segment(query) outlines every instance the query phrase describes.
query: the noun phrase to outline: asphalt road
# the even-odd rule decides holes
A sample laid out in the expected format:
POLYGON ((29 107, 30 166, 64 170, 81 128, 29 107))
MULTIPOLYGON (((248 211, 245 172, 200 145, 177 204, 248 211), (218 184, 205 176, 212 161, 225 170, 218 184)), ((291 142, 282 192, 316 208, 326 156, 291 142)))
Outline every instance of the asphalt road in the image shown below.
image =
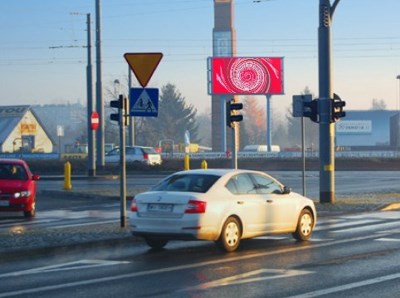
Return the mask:
POLYGON ((397 297, 400 289, 400 211, 333 216, 320 219, 311 241, 303 243, 297 242, 287 235, 276 237, 264 237, 245 241, 237 252, 229 254, 219 252, 212 242, 170 242, 163 251, 157 252, 150 250, 141 242, 134 241, 116 242, 111 245, 81 248, 70 247, 31 255, 27 254, 10 260, 2 260, 0 268, 0 297, 217 297, 397 297))
MULTIPOLYGON (((335 192, 338 196, 371 193, 388 192, 392 191, 400 193, 400 171, 340 171, 336 173, 335 192)), ((99 179, 93 180, 81 179, 72 181, 72 191, 84 191, 89 188, 106 191, 113 189, 112 195, 119 195, 119 177, 109 177, 109 179, 99 179)), ((146 190, 167 174, 153 173, 155 174, 137 175, 127 175, 127 186, 128 190, 133 189, 138 190, 146 190)), ((283 183, 299 193, 303 193, 302 180, 302 173, 294 171, 273 171, 269 173, 283 183)), ((315 199, 319 199, 319 172, 310 171, 305 173, 306 187, 305 192, 308 197, 315 199)), ((61 179, 57 181, 51 181, 45 180, 39 181, 39 190, 62 190, 65 184, 61 179)))
MULTIPOLYGON (((266 237, 244 241, 237 252, 230 254, 219 252, 212 242, 170 242, 163 251, 157 252, 151 250, 141 241, 130 236, 129 231, 118 228, 119 203, 112 194, 119 194, 119 180, 107 179, 73 181, 74 189, 79 195, 44 195, 43 190, 62 189, 62 181, 40 181, 37 218, 31 221, 21 218, 18 214, 2 216, 0 220, 0 232, 2 243, 0 255, 0 297, 103 297, 319 297, 395 297, 399 294, 400 264, 400 211, 369 213, 330 215, 319 218, 317 227, 311 241, 304 243, 295 242, 290 236, 266 237), (84 198, 79 193, 89 189, 98 191, 104 195, 84 198), (13 253, 13 247, 20 249, 20 253, 13 253), (43 249, 35 249, 36 244, 43 249)), ((343 193, 358 194, 367 191, 397 190, 397 172, 340 172, 337 181, 343 193)), ((134 177, 128 178, 128 185, 134 189, 150 187, 161 177, 134 177)), ((277 172, 272 174, 286 184, 299 183, 301 174, 293 172, 277 172)), ((318 178, 309 172, 307 181, 317 184, 318 178)))

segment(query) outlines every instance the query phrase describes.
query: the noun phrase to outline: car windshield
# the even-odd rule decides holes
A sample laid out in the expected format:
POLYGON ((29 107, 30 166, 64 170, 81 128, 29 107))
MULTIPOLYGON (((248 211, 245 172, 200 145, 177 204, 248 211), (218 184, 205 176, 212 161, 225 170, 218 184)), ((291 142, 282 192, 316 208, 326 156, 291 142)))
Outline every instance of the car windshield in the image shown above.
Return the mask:
POLYGON ((210 188, 220 177, 216 175, 194 174, 177 174, 179 175, 174 175, 167 178, 163 180, 152 188, 153 191, 170 191, 187 192, 191 192, 206 193, 210 188))
POLYGON ((11 180, 27 180, 28 178, 27 174, 23 166, 14 164, 0 164, 0 179, 11 180))

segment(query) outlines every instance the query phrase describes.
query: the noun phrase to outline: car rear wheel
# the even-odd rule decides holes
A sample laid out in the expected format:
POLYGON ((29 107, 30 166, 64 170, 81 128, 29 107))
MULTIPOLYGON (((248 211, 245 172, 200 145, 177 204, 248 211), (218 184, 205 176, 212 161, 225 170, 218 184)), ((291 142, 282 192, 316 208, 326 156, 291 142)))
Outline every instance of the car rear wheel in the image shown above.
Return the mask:
POLYGON ((149 246, 154 249, 158 250, 163 248, 168 242, 168 240, 162 239, 158 239, 145 237, 145 241, 147 244, 149 246))
POLYGON ((227 252, 231 252, 235 251, 238 247, 240 243, 241 231, 241 227, 239 222, 236 218, 232 217, 229 217, 223 226, 220 237, 216 243, 218 247, 226 251, 227 252))
POLYGON ((308 240, 311 236, 313 230, 314 222, 314 218, 310 210, 306 209, 303 209, 299 217, 297 225, 296 231, 292 234, 295 239, 302 241, 308 240))

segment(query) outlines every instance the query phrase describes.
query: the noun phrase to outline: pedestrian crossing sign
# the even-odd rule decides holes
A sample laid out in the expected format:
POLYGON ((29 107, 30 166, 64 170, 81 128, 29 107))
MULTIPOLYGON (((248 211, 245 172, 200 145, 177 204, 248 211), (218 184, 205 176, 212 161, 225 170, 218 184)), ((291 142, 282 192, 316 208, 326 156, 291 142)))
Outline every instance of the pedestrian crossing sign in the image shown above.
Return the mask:
POLYGON ((130 88, 130 104, 129 115, 131 116, 158 117, 158 106, 159 90, 156 88, 130 88))

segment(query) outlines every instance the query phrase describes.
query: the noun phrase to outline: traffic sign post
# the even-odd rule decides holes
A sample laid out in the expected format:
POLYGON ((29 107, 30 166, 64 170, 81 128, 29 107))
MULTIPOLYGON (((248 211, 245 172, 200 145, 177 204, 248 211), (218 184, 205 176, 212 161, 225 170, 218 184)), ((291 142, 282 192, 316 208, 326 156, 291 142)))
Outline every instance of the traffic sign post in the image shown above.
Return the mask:
POLYGON ((111 107, 118 108, 118 114, 111 114, 110 119, 119 121, 120 129, 120 205, 121 227, 126 227, 126 160, 125 147, 126 143, 125 136, 125 127, 127 124, 127 116, 157 116, 158 112, 158 88, 156 93, 149 88, 145 89, 148 83, 159 63, 163 55, 162 53, 125 53, 124 56, 129 65, 129 66, 143 88, 139 91, 132 91, 133 87, 130 91, 130 106, 128 114, 127 99, 122 95, 120 95, 119 100, 111 102, 111 107), (135 100, 131 100, 133 95, 135 100), (134 113, 137 110, 139 114, 134 113))

